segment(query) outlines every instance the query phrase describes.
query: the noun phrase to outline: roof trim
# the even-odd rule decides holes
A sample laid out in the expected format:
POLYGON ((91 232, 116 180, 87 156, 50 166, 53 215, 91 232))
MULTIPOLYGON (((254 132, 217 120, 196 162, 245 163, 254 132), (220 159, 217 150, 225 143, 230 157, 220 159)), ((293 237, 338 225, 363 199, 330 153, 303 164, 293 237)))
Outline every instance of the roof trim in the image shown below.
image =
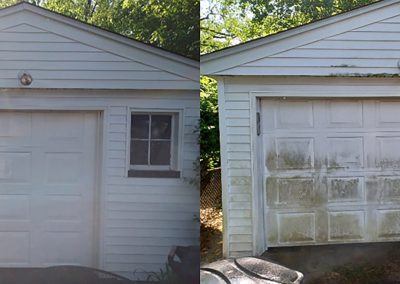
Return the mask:
POLYGON ((144 42, 104 29, 94 25, 89 24, 65 15, 61 14, 27 2, 20 2, 20 3, 0 9, 0 16, 10 15, 22 11, 26 10, 39 15, 47 17, 54 20, 74 27, 83 30, 96 34, 120 43, 131 46, 156 55, 173 60, 191 67, 198 68, 199 66, 199 62, 190 58, 144 42))
POLYGON ((346 12, 334 15, 329 17, 296 27, 270 35, 252 40, 209 53, 201 56, 201 62, 202 64, 222 58, 231 55, 233 55, 256 48, 263 45, 267 45, 293 36, 326 26, 351 18, 372 11, 392 5, 400 3, 400 0, 381 0, 381 1, 362 6, 346 12))

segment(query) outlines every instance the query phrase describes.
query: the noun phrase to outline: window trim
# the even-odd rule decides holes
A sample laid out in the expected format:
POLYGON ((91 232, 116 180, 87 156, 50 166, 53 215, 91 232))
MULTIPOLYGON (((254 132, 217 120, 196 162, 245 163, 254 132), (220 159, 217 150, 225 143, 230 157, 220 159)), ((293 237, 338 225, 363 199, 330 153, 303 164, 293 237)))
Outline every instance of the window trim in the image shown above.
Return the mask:
POLYGON ((152 109, 148 108, 144 109, 129 108, 128 114, 127 133, 127 172, 127 177, 149 177, 155 178, 159 177, 174 178, 180 178, 181 174, 182 157, 181 150, 183 143, 183 109, 152 109), (171 128, 171 160, 170 165, 131 165, 130 161, 131 147, 131 118, 133 114, 158 115, 172 115, 171 128))

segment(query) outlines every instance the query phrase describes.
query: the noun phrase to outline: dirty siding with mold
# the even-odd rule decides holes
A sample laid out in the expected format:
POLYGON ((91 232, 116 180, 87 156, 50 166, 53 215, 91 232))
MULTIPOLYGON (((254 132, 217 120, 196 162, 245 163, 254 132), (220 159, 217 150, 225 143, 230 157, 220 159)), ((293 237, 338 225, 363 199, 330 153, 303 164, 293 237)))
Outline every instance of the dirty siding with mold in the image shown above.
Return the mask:
MULTIPOLYGON (((391 241, 400 239, 400 227, 396 220, 400 215, 400 155, 395 151, 400 148, 400 119, 397 114, 400 107, 400 99, 359 98, 325 99, 320 97, 316 98, 301 97, 292 99, 266 98, 261 99, 261 151, 259 155, 263 162, 263 188, 257 189, 263 191, 265 204, 264 209, 264 220, 266 227, 266 242, 270 247, 355 242, 391 241)), ((249 77, 245 78, 225 78, 225 105, 228 202, 225 211, 227 222, 228 256, 252 255, 253 244, 253 223, 251 139, 258 139, 251 136, 250 113, 250 93, 283 89, 290 93, 324 90, 328 93, 338 89, 363 93, 384 88, 397 89, 398 82, 393 78, 380 79, 376 78, 335 78, 315 79, 261 78, 249 77)))

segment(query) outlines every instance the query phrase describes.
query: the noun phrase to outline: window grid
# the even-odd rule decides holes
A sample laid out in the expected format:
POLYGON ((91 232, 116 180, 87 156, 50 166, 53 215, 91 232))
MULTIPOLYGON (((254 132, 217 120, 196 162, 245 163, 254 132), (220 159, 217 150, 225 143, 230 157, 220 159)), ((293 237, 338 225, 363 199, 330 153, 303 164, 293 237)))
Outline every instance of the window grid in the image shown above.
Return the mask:
MULTIPOLYGON (((141 138, 131 138, 131 144, 132 146, 132 141, 146 141, 147 143, 147 147, 148 151, 147 156, 147 163, 146 165, 140 164, 132 164, 132 162, 131 161, 131 165, 136 166, 142 166, 157 167, 161 168, 166 166, 169 167, 171 166, 172 150, 172 145, 173 143, 172 138, 174 134, 174 122, 173 117, 171 114, 159 113, 156 113, 152 114, 144 114, 148 116, 149 120, 148 134, 147 139, 141 138), (169 115, 171 120, 171 131, 170 138, 168 139, 162 139, 158 138, 158 139, 154 138, 154 140, 151 136, 152 132, 152 116, 154 115, 169 115), (152 141, 158 142, 156 141, 165 142, 170 142, 170 160, 169 165, 152 165, 151 162, 151 142, 154 142, 152 141)), ((135 116, 135 113, 130 114, 135 116)), ((139 113, 136 115, 140 115, 139 113)), ((133 125, 130 127, 134 127, 133 125)))

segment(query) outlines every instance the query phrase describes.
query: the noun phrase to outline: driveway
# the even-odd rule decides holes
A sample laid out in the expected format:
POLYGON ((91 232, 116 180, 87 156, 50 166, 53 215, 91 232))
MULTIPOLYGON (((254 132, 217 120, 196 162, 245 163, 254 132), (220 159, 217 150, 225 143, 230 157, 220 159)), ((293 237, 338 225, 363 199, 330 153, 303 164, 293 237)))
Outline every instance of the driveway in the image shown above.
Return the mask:
POLYGON ((332 284, 387 284, 400 283, 400 242, 388 242, 384 243, 350 244, 292 247, 271 248, 261 256, 262 257, 288 267, 302 272, 305 276, 304 283, 332 284))
POLYGON ((58 267, 42 268, 0 268, 0 283, 5 284, 16 284, 14 283, 23 284, 55 284, 53 283, 62 284, 134 284, 135 282, 111 273, 99 270, 84 267, 72 266, 56 266, 58 267))

